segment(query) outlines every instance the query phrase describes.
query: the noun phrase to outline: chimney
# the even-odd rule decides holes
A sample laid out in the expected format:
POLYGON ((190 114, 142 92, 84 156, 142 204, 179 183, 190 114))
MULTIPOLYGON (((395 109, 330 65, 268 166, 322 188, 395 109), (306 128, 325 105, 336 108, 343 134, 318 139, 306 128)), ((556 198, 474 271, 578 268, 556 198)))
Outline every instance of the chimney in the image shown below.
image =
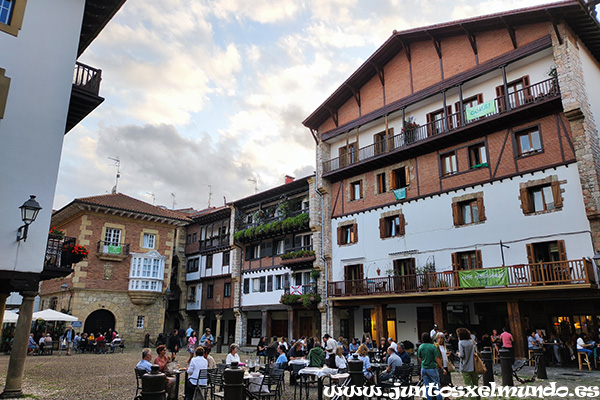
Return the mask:
POLYGON ((285 184, 288 184, 294 181, 295 179, 294 177, 287 175, 285 175, 285 184))

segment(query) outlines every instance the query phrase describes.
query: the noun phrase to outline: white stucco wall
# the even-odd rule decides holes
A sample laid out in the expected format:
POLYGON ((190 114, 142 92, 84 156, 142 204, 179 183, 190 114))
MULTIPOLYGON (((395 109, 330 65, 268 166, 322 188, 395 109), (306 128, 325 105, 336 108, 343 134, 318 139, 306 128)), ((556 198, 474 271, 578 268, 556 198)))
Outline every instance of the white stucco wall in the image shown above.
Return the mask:
POLYGON ((283 289, 279 290, 275 290, 275 275, 292 273, 289 268, 276 268, 278 269, 273 269, 258 271, 244 271, 242 275, 241 306, 273 305, 281 304, 280 303, 281 296, 285 293, 283 289), (247 294, 243 293, 243 280, 247 278, 252 279, 264 276, 265 278, 265 288, 266 286, 266 280, 269 275, 273 275, 273 291, 257 292, 252 292, 252 282, 250 285, 250 292, 247 294))
POLYGON ((5 55, 0 62, 0 67, 6 70, 5 76, 11 79, 4 118, 0 120, 0 168, 3 172, 0 178, 0 221, 0 270, 40 272, 42 268, 57 178, 78 44, 85 1, 80 0, 27 1, 22 28, 16 37, 0 31, 0 47, 5 55), (33 193, 43 208, 35 222, 31 225, 27 242, 16 242, 17 228, 22 225, 19 208, 28 198, 33 193))
POLYGON ((579 259, 583 257, 592 257, 594 253, 589 232, 590 228, 585 213, 577 167, 572 165, 525 175, 521 178, 510 179, 420 200, 366 212, 332 220, 332 232, 336 231, 339 222, 355 219, 358 225, 358 244, 338 246, 335 239, 332 244, 333 281, 344 280, 344 265, 363 264, 365 278, 377 276, 376 271, 379 266, 383 277, 385 270, 393 268, 393 259, 409 257, 416 257, 416 267, 423 267, 429 258, 434 256, 436 271, 451 270, 451 253, 459 251, 481 250, 484 268, 503 265, 498 241, 506 242, 511 247, 504 250, 506 265, 527 263, 526 244, 554 240, 564 240, 568 259, 579 259), (556 174, 559 180, 567 180, 561 185, 564 204, 562 210, 539 215, 524 215, 520 207, 519 192, 519 183, 547 177, 556 174), (451 206, 453 197, 484 191, 486 222, 460 227, 454 227, 451 206), (379 220, 382 213, 392 210, 402 210, 406 221, 405 236, 381 239, 379 233, 379 220), (410 255, 391 255, 402 251, 415 251, 410 255))

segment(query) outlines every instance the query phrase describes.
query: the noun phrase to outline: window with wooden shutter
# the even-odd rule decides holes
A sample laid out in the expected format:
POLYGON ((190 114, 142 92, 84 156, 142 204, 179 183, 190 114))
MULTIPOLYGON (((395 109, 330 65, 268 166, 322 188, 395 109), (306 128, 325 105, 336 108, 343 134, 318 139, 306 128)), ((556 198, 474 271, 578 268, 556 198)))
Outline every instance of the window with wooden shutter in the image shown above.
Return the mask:
POLYGON ((484 221, 486 220, 484 203, 483 198, 484 197, 478 197, 477 200, 477 207, 478 211, 479 221, 484 221))
POLYGON ((387 227, 386 218, 380 218, 379 220, 379 224, 380 238, 384 238, 387 237, 387 227))
POLYGON ((564 240, 558 240, 557 243, 558 247, 559 261, 567 261, 567 256, 566 251, 565 244, 564 240))
POLYGON ((476 267, 479 269, 483 268, 481 252, 480 250, 476 250, 475 252, 476 260, 476 267))
POLYGON ((561 191, 560 184, 558 181, 554 181, 551 185, 552 189, 554 203, 554 207, 557 208, 562 208, 563 204, 563 201, 561 191))
POLYGON ((452 264, 453 270, 457 271, 460 270, 460 260, 459 253, 452 253, 451 256, 452 260, 452 264))
POLYGON ((381 173, 376 175, 377 183, 377 193, 380 194, 384 193, 387 191, 386 184, 386 175, 385 173, 381 173))
POLYGON ((262 276, 264 277, 260 277, 260 281, 259 291, 261 292, 265 292, 266 288, 266 277, 262 276))
POLYGON ((351 243, 357 243, 358 241, 358 233, 357 224, 353 224, 351 227, 351 243))
POLYGON ((250 260, 252 252, 252 249, 253 245, 247 245, 245 249, 244 258, 245 262, 246 261, 250 260))
POLYGON ((498 112, 502 112, 502 111, 506 110, 506 102, 504 86, 500 85, 495 88, 496 94, 496 104, 498 108, 498 112))
POLYGON ((458 202, 456 202, 452 204, 452 208, 453 222, 454 226, 460 226, 462 223, 462 219, 460 206, 458 202))
POLYGON ((248 294, 249 293, 250 281, 248 278, 245 278, 243 284, 243 290, 244 294, 248 294))
POLYGON ((358 180, 360 181, 351 182, 350 185, 350 200, 352 201, 357 200, 363 198, 363 189, 362 180, 358 180))
POLYGON ((403 214, 399 214, 399 235, 401 236, 405 235, 405 218, 403 214))
POLYGON ((520 191, 521 208, 522 208, 524 214, 532 213, 533 211, 531 205, 531 201, 529 192, 527 188, 521 188, 520 191))
POLYGON ((409 183, 410 183, 408 166, 404 166, 391 171, 391 188, 392 190, 408 187, 409 183))
POLYGON ((337 230, 337 244, 340 245, 344 243, 342 243, 343 237, 342 238, 343 233, 343 227, 338 227, 337 230))
POLYGON ((270 275, 268 276, 267 277, 267 291, 269 292, 273 291, 273 277, 274 276, 270 275))
POLYGON ((536 262, 535 259, 535 252, 534 245, 532 244, 526 244, 526 248, 528 261, 528 264, 533 264, 536 262))

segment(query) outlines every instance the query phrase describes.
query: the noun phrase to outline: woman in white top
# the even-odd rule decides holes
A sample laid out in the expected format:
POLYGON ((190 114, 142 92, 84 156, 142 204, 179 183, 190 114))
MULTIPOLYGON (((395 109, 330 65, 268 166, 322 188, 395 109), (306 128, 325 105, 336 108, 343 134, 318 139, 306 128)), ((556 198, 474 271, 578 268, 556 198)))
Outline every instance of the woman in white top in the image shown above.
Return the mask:
POLYGON ((192 394, 196 385, 205 386, 207 385, 207 375, 208 363, 204 356, 204 347, 198 347, 195 352, 195 357, 191 361, 189 365, 187 370, 188 376, 188 381, 192 388, 192 394))
POLYGON ((448 358, 448 352, 445 341, 445 336, 443 332, 438 332, 436 336, 436 340, 435 347, 439 349, 442 357, 443 367, 446 372, 445 374, 438 366, 438 373, 440 377, 440 383, 442 387, 452 384, 451 379, 450 371, 448 369, 448 364, 452 362, 448 358))
POLYGON ((240 361, 240 358, 238 352, 239 348, 237 344, 234 343, 230 345, 230 351, 226 358, 226 364, 229 365, 233 362, 237 362, 239 365, 240 361))
POLYGON ((576 343, 578 352, 583 352, 587 353, 591 355, 592 353, 592 349, 591 351, 590 347, 593 347, 593 343, 585 343, 585 334, 581 334, 577 340, 576 343))
POLYGON ((338 346, 335 351, 335 356, 336 354, 335 361, 336 367, 339 369, 347 369, 347 362, 343 354, 344 350, 342 346, 338 346))

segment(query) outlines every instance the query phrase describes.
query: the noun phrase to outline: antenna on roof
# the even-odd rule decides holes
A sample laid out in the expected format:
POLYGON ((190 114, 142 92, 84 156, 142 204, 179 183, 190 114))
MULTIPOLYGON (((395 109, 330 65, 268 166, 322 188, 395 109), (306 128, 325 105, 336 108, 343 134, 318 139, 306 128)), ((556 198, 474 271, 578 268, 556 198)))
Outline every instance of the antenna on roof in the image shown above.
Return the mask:
POLYGON ((258 184, 258 179, 254 177, 250 179, 247 180, 254 183, 255 194, 258 193, 258 187, 257 182, 258 184))
POLYGON ((224 204, 225 207, 227 205, 226 196, 223 196, 224 204))
POLYGON ((151 196, 152 198, 153 203, 151 204, 155 205, 155 194, 152 192, 146 192, 146 194, 151 196))
POLYGON ((176 200, 176 196, 175 193, 171 193, 172 201, 172 209, 175 209, 175 205, 177 204, 176 200))
POLYGON ((211 204, 212 194, 212 186, 209 184, 203 184, 203 186, 208 186, 209 188, 208 204, 208 208, 210 208, 211 204))
POLYGON ((110 157, 108 157, 109 159, 114 161, 115 163, 116 168, 117 166, 116 181, 114 187, 113 187, 111 192, 112 194, 116 194, 117 193, 118 183, 120 176, 120 160, 118 155, 116 158, 110 157))

